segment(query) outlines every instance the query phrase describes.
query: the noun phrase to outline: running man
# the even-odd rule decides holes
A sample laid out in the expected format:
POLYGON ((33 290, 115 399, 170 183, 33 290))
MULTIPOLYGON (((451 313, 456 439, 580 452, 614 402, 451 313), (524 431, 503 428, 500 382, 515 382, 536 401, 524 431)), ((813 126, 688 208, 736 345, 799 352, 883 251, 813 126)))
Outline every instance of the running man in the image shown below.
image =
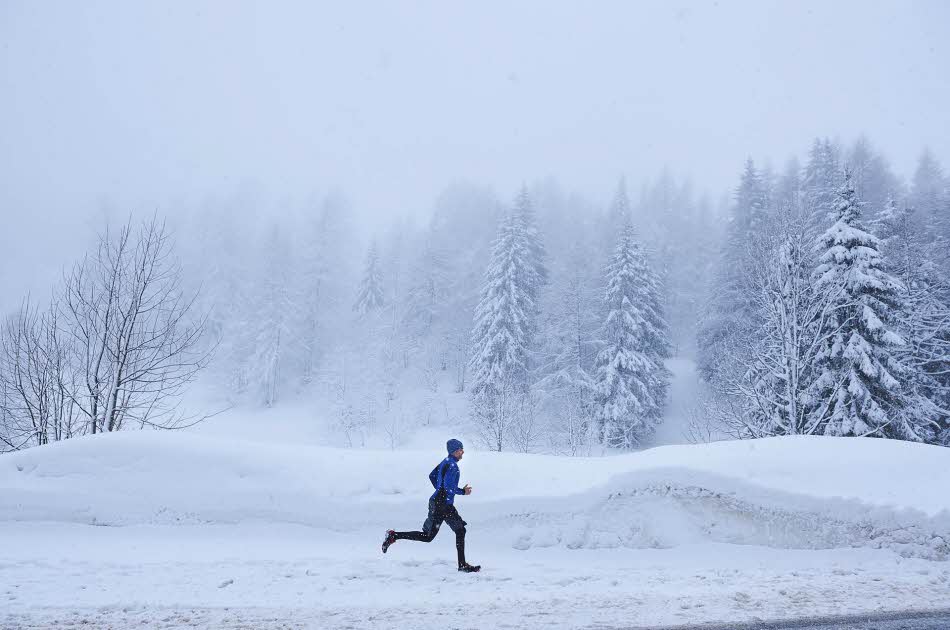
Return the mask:
POLYGON ((442 523, 446 522, 455 533, 458 561, 458 571, 467 572, 479 572, 480 565, 471 565, 466 562, 464 550, 465 545, 466 523, 459 515, 454 505, 455 495, 470 495, 473 489, 467 484, 462 488, 458 487, 460 475, 458 464, 464 454, 463 442, 451 438, 447 443, 448 456, 434 468, 428 477, 435 490, 428 502, 428 516, 421 531, 397 532, 389 529, 382 544, 382 552, 386 553, 389 547, 397 540, 412 540, 430 543, 437 534, 442 523))

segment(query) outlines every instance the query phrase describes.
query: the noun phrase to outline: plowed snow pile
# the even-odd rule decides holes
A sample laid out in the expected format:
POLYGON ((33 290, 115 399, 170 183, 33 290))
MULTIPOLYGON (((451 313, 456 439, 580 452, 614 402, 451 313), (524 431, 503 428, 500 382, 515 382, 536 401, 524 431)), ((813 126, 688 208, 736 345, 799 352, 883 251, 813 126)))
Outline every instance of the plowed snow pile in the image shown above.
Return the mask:
MULTIPOLYGON (((658 448, 635 454, 606 458, 571 458, 471 452, 462 463, 463 479, 477 488, 474 496, 461 499, 460 507, 484 528, 515 529, 513 547, 562 545, 568 548, 664 547, 710 542, 813 549, 858 545, 889 546, 911 555, 946 560, 950 547, 950 450, 895 441, 803 437, 658 448)), ((302 524, 341 531, 385 524, 378 519, 381 511, 415 520, 430 491, 426 474, 442 453, 349 450, 214 440, 181 434, 138 432, 75 440, 0 458, 0 521, 58 521, 102 525, 236 523, 252 520, 302 524)))

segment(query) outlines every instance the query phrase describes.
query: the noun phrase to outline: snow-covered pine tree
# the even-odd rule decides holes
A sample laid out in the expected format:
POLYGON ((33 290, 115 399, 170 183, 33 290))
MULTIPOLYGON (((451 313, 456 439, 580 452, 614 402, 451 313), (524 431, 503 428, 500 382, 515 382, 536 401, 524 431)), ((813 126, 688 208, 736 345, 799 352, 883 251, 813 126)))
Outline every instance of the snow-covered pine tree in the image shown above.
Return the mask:
POLYGON ((750 158, 746 163, 735 197, 736 201, 728 227, 715 284, 704 313, 697 342, 699 350, 698 368, 704 379, 711 383, 732 378, 724 373, 730 363, 730 354, 736 351, 736 339, 748 337, 757 324, 754 307, 750 300, 752 293, 749 286, 750 271, 758 262, 751 259, 751 253, 757 250, 751 245, 762 237, 762 231, 769 217, 762 180, 753 162, 750 158))
POLYGON ((756 168, 752 159, 748 158, 745 165, 736 194, 736 203, 737 211, 732 221, 737 224, 731 236, 737 240, 734 244, 740 249, 742 243, 748 242, 746 237, 761 230, 767 218, 768 202, 768 186, 763 176, 756 168))
POLYGON ((885 271, 878 238, 862 229, 860 203, 856 197, 850 175, 846 174, 844 183, 837 193, 836 220, 818 239, 819 264, 814 273, 816 288, 831 291, 835 317, 830 318, 824 343, 816 361, 817 378, 812 388, 815 405, 811 421, 820 425, 823 434, 838 436, 875 436, 919 441, 930 440, 935 427, 913 390, 915 370, 901 360, 900 354, 907 343, 894 329, 900 306, 899 300, 903 288, 900 281, 885 271))
POLYGON ((868 211, 866 220, 869 224, 876 213, 883 210, 888 200, 899 194, 900 186, 899 180, 892 172, 887 161, 882 155, 875 151, 868 139, 862 135, 857 139, 848 152, 845 160, 847 167, 851 172, 857 197, 863 201, 868 211))
POLYGON ((777 179, 774 194, 774 202, 773 207, 778 211, 786 213, 795 210, 800 209, 801 201, 801 174, 802 170, 798 158, 792 157, 787 162, 782 173, 777 179))
POLYGON ((635 216, 643 243, 649 243, 656 271, 665 286, 669 287, 667 309, 673 344, 683 356, 696 356, 696 324, 705 306, 713 275, 708 260, 716 258, 722 247, 721 220, 714 216, 709 199, 703 196, 697 197, 689 180, 678 181, 668 169, 664 168, 655 180, 641 188, 639 201, 631 207, 620 191, 625 187, 619 186, 608 216, 609 239, 605 239, 602 248, 606 259, 612 254, 618 235, 624 226, 622 216, 635 216), (625 208, 624 212, 616 212, 617 208, 625 208))
POLYGON ((471 360, 473 410, 490 447, 500 451, 504 446, 507 430, 515 419, 512 415, 521 405, 518 401, 520 396, 527 395, 530 384, 530 357, 538 314, 538 295, 541 285, 546 279, 546 271, 539 257, 543 252, 536 230, 532 230, 532 217, 530 213, 530 200, 522 190, 513 210, 502 219, 475 312, 472 337, 473 353, 471 360))
MULTIPOLYGON (((411 284, 408 292, 405 314, 407 333, 412 347, 418 349, 432 343, 432 335, 445 311, 446 303, 450 293, 451 273, 450 259, 428 239, 410 272, 411 284)), ((446 369, 444 354, 439 362, 441 369, 446 369)))
POLYGON ((950 247, 946 242, 950 242, 950 199, 947 195, 947 187, 940 163, 929 149, 925 149, 919 157, 910 192, 910 202, 915 209, 928 242, 942 238, 945 242, 942 254, 944 259, 948 257, 947 251, 950 247))
POLYGON ((576 455, 582 448, 586 453, 597 440, 594 418, 596 387, 593 377, 593 360, 597 350, 598 314, 600 310, 596 294, 597 284, 590 272, 590 246, 577 241, 571 249, 557 276, 562 280, 555 300, 546 316, 546 324, 541 346, 541 370, 544 375, 537 384, 543 406, 553 421, 554 448, 576 455))
POLYGON ((612 250, 617 240, 617 236, 622 230, 632 219, 632 211, 627 190, 626 177, 620 177, 614 197, 608 209, 606 220, 604 227, 604 249, 608 252, 612 250))
POLYGON ((295 290, 300 296, 300 315, 295 345, 299 346, 299 373, 301 381, 306 385, 323 378, 336 379, 329 374, 336 371, 335 362, 329 359, 344 342, 344 335, 339 334, 349 320, 353 285, 356 281, 352 262, 346 253, 353 250, 355 238, 349 219, 348 207, 344 199, 336 195, 329 195, 307 215, 304 222, 296 232, 300 254, 295 273, 295 290))
POLYGON ((915 209, 907 205, 901 206, 891 197, 870 224, 871 230, 880 240, 880 250, 887 263, 887 270, 901 279, 908 278, 921 263, 924 249, 918 224, 915 218, 915 209))
POLYGON ((809 219, 809 233, 817 239, 829 222, 834 220, 833 216, 836 206, 836 192, 840 187, 840 179, 839 150, 828 138, 822 139, 816 138, 813 143, 802 179, 802 197, 803 211, 809 219))
POLYGON ((612 447, 629 448, 638 446, 653 433, 661 418, 670 376, 661 359, 669 354, 669 337, 658 298, 662 293, 657 276, 650 268, 642 249, 636 239, 632 226, 629 222, 622 230, 612 258, 606 269, 606 287, 604 299, 606 314, 602 332, 603 345, 596 362, 597 407, 596 414, 604 443, 612 447))
POLYGON ((410 239, 411 232, 407 219, 402 219, 388 232, 383 252, 383 267, 386 273, 384 284, 388 293, 387 305, 386 359, 393 371, 408 368, 411 343, 410 335, 407 324, 410 266, 409 250, 413 249, 410 239))
POLYGON ((500 218, 506 213, 490 190, 467 184, 454 184, 441 193, 437 199, 425 240, 434 258, 439 261, 438 272, 433 275, 439 296, 431 305, 436 306, 432 320, 433 326, 420 341, 426 354, 425 365, 438 367, 454 374, 454 390, 459 393, 469 389, 469 368, 471 364, 473 319, 484 277, 485 261, 490 259, 493 243, 496 238, 500 218))
POLYGON ((256 256, 248 256, 249 231, 257 231, 248 204, 231 201, 220 207, 213 207, 204 212, 189 213, 186 226, 175 231, 182 235, 183 279, 187 288, 198 295, 197 310, 208 313, 205 339, 208 349, 214 348, 214 360, 208 368, 216 381, 226 385, 226 390, 232 393, 243 393, 247 387, 245 359, 248 351, 247 329, 250 312, 256 307, 258 273, 256 256))
POLYGON ((526 290, 530 292, 537 305, 540 291, 548 283, 548 273, 546 265, 547 253, 538 229, 537 220, 534 204, 528 192, 527 187, 523 186, 515 201, 514 208, 514 215, 520 218, 523 227, 525 244, 529 265, 532 275, 526 283, 526 290))
POLYGON ((253 297, 251 308, 245 312, 242 330, 244 338, 243 343, 245 359, 241 367, 246 387, 266 406, 274 406, 280 398, 282 388, 287 376, 284 372, 287 363, 291 327, 297 308, 290 281, 293 252, 279 226, 275 224, 260 256, 262 264, 256 283, 257 291, 253 297))
POLYGON ((385 302, 382 273, 376 242, 373 241, 368 251, 360 286, 353 308, 359 315, 365 315, 373 313, 382 308, 385 302))
POLYGON ((908 342, 901 350, 901 357, 906 363, 917 368, 917 377, 912 384, 916 392, 926 400, 921 406, 930 406, 941 427, 935 434, 936 443, 950 446, 950 284, 940 271, 938 263, 930 253, 933 244, 927 244, 928 236, 915 216, 916 210, 908 206, 899 206, 891 199, 875 221, 875 232, 882 242, 882 250, 887 270, 897 276, 903 285, 900 302, 899 333, 908 342))

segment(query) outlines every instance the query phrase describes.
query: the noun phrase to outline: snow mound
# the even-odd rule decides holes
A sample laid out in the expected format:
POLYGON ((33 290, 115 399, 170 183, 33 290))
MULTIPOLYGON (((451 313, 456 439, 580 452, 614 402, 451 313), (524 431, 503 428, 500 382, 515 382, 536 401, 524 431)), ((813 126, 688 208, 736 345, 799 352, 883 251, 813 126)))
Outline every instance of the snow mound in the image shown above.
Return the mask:
POLYGON ((538 547, 563 546, 570 549, 663 549, 686 545, 713 543, 753 545, 790 549, 828 549, 846 547, 889 548, 907 557, 941 560, 950 559, 950 515, 942 513, 932 517, 912 509, 897 510, 870 505, 854 500, 816 498, 754 487, 732 479, 709 474, 686 474, 679 469, 623 477, 611 486, 627 488, 587 502, 576 500, 571 502, 582 509, 569 510, 567 505, 545 511, 513 513, 501 518, 498 524, 512 531, 512 547, 523 550, 538 547))
MULTIPOLYGON (((659 548, 708 543, 742 544, 801 549, 865 546, 891 548, 905 555, 946 560, 950 554, 950 449, 885 440, 806 437, 792 437, 750 441, 663 447, 617 457, 573 458, 468 451, 462 465, 463 483, 471 483, 476 493, 458 500, 467 522, 518 549, 557 546, 568 548, 659 548)), ((111 526, 259 522, 295 523, 336 531, 378 530, 390 522, 421 523, 430 489, 427 474, 443 455, 438 451, 371 451, 216 439, 189 433, 133 432, 77 439, 0 457, 0 521, 53 521, 111 526)))

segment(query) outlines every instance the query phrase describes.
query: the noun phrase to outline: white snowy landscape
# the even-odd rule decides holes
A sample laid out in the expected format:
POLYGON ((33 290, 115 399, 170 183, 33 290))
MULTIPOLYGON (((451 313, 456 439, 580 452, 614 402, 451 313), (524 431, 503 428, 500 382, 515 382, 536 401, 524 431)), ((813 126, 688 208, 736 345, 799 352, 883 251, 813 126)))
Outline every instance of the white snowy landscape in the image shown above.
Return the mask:
POLYGON ((469 525, 468 557, 484 566, 478 575, 456 573, 452 532, 443 532, 429 545, 400 540, 383 556, 378 547, 386 527, 413 529, 420 526, 430 489, 424 471, 439 457, 436 438, 430 450, 348 450, 285 442, 268 443, 194 433, 127 432, 98 438, 87 437, 6 456, 0 462, 0 528, 4 542, 0 555, 4 627, 215 627, 412 628, 431 627, 652 627, 697 621, 774 619, 854 612, 947 608, 950 604, 950 452, 943 448, 888 440, 800 437, 662 447, 617 457, 577 458, 472 451, 462 461, 463 477, 476 491, 456 502, 469 525))
POLYGON ((664 629, 947 630, 950 606, 950 4, 941 0, 717 1, 325 2, 242 0, 53 2, 0 0, 0 630, 51 629, 664 629))

